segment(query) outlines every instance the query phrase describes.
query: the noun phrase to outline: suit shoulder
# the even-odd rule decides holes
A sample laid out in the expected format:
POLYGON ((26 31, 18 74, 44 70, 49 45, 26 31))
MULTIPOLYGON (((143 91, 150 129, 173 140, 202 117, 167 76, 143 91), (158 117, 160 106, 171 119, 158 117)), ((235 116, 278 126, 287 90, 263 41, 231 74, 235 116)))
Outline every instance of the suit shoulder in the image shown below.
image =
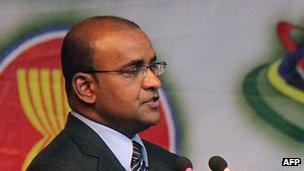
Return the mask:
POLYGON ((87 165, 92 163, 96 163, 96 159, 83 155, 81 151, 75 142, 71 139, 67 133, 66 134, 64 130, 54 138, 32 161, 29 166, 27 170, 69 170, 73 168, 78 165, 87 165))

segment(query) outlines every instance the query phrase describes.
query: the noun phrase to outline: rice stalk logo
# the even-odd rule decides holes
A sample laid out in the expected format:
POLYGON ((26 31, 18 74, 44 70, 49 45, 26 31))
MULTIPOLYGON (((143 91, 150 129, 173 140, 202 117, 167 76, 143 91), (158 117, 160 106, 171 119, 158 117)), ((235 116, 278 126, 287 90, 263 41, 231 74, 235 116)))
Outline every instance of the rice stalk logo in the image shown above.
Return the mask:
MULTIPOLYGON (((68 112, 70 111, 65 94, 63 79, 60 69, 60 51, 63 39, 69 28, 69 27, 59 25, 32 32, 28 34, 22 39, 6 50, 0 59, 0 84, 2 88, 0 91, 0 148, 0 161, 4 162, 0 166, 0 170, 24 170, 36 154, 42 150, 63 128, 65 124, 68 112)), ((161 116, 160 124, 142 133, 141 136, 145 139, 153 142, 173 152, 177 152, 179 143, 178 139, 179 131, 175 121, 175 116, 165 89, 160 88, 161 116)))
POLYGON ((28 153, 25 161, 25 165, 27 165, 37 153, 43 149, 63 128, 65 123, 66 117, 67 112, 70 111, 64 94, 64 89, 59 69, 36 69, 32 68, 28 70, 28 69, 21 68, 17 70, 17 78, 18 92, 21 105, 28 120, 33 126, 43 137, 33 146, 32 150, 28 153))
POLYGON ((302 28, 291 24, 287 22, 281 22, 277 24, 277 30, 279 37, 287 52, 285 56, 281 59, 278 59, 274 62, 257 67, 246 76, 243 86, 243 90, 248 103, 256 110, 258 114, 275 127, 291 137, 299 141, 304 142, 304 114, 303 116, 304 108, 304 46, 298 46, 291 33, 296 30, 304 31, 302 28))

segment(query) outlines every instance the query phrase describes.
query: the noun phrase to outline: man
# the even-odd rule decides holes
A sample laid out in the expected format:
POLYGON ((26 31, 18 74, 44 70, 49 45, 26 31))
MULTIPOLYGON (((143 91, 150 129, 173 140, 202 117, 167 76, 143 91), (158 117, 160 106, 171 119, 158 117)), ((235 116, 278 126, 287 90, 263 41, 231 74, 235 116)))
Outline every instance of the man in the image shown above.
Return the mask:
POLYGON ((166 62, 157 62, 155 51, 148 37, 135 23, 122 18, 111 16, 100 16, 87 19, 74 26, 65 37, 63 42, 61 58, 63 75, 64 75, 68 101, 72 111, 69 115, 66 126, 62 132, 34 159, 27 170, 107 170, 111 171, 136 170, 176 170, 176 163, 180 157, 157 146, 143 140, 139 137, 138 133, 158 123, 160 115, 159 110, 159 95, 157 89, 162 85, 158 78, 164 71, 166 62))

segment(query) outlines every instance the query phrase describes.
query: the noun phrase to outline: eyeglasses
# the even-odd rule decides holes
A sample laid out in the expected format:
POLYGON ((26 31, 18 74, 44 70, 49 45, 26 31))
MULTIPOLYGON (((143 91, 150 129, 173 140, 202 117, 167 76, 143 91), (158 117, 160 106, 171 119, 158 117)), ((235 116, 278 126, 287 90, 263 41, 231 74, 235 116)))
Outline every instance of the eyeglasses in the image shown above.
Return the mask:
POLYGON ((167 65, 165 61, 161 61, 152 64, 148 66, 144 65, 133 66, 129 68, 118 70, 97 70, 85 71, 81 71, 79 72, 90 73, 103 73, 114 72, 118 72, 123 74, 129 77, 138 77, 138 75, 146 75, 146 74, 149 68, 157 77, 162 75, 164 73, 166 66, 167 65))

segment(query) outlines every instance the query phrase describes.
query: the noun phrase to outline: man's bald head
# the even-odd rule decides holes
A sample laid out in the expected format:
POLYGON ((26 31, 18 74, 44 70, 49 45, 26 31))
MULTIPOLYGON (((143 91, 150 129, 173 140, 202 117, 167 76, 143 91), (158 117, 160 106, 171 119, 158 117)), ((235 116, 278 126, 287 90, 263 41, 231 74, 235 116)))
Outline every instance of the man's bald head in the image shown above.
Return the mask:
POLYGON ((95 69, 92 64, 94 53, 95 42, 112 33, 122 31, 133 29, 141 29, 136 23, 119 17, 111 16, 97 16, 95 17, 89 18, 79 23, 72 28, 67 34, 64 39, 62 47, 61 55, 61 59, 62 71, 65 79, 67 92, 69 95, 71 88, 71 80, 73 76, 76 72, 83 71, 91 71, 95 69))

